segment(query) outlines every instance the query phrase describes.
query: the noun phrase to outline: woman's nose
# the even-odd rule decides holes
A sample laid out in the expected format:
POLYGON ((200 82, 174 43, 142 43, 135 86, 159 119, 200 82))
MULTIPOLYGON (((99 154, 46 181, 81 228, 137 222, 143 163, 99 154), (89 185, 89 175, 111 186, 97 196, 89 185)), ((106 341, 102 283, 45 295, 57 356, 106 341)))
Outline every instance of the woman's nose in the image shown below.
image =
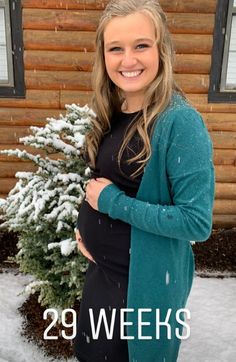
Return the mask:
POLYGON ((123 67, 130 68, 134 66, 135 64, 136 66, 137 60, 134 53, 131 51, 125 51, 123 55, 122 64, 123 67))

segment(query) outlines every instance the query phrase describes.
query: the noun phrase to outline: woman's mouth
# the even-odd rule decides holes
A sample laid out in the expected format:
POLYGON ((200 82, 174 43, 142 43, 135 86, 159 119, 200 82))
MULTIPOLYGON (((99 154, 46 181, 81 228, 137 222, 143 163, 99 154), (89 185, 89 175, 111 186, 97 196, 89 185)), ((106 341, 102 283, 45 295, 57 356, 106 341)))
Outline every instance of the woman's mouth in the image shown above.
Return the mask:
POLYGON ((142 74, 143 70, 139 70, 135 71, 121 71, 120 73, 123 77, 128 78, 135 78, 142 74))

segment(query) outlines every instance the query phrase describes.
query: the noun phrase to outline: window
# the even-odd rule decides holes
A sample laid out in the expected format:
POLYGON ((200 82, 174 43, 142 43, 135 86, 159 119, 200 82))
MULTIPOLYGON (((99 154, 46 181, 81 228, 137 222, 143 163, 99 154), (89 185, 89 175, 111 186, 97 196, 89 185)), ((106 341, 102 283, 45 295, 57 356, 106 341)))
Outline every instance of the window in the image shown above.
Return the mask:
POLYGON ((21 1, 17 0, 0 0, 0 97, 24 97, 25 93, 24 80, 23 51, 22 26, 21 1))
POLYGON ((216 16, 213 47, 211 72, 210 76, 209 101, 214 102, 232 102, 236 103, 236 0, 218 0, 216 16))
POLYGON ((13 86, 13 75, 12 54, 11 35, 10 18, 9 9, 5 1, 0 1, 0 81, 1 85, 13 86))

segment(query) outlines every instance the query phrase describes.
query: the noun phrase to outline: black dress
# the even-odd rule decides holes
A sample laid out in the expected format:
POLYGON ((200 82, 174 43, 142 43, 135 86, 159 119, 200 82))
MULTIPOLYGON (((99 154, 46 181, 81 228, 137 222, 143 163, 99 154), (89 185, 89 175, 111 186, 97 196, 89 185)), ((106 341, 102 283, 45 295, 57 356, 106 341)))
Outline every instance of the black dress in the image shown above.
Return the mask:
MULTIPOLYGON (((119 312, 121 308, 126 308, 129 264, 130 240, 130 225, 119 220, 113 220, 107 214, 103 214, 95 210, 84 200, 79 211, 77 226, 86 247, 97 263, 90 262, 87 270, 78 320, 77 334, 74 341, 74 349, 76 357, 82 362, 128 362, 128 353, 127 340, 120 338, 120 317, 119 312), (113 308, 115 312, 115 320, 112 338, 108 340, 103 321, 99 332, 98 339, 93 338, 89 313, 89 307, 93 312, 95 329, 101 309, 104 309, 109 329, 113 308)), ((118 153, 127 127, 134 119, 137 113, 120 113, 113 117, 111 124, 111 131, 105 135, 100 145, 95 168, 91 177, 104 177, 109 179, 129 196, 135 197, 141 180, 142 173, 134 179, 129 176, 139 167, 135 162, 128 166, 125 161, 141 151, 141 142, 137 131, 123 154, 120 165, 123 173, 120 171, 117 160, 118 153)))

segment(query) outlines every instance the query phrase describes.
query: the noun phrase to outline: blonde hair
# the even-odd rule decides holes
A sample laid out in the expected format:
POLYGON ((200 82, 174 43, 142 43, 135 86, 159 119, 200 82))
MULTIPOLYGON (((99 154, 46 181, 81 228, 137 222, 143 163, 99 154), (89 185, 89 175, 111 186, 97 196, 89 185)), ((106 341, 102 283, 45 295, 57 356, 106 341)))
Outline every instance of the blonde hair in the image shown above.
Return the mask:
POLYGON ((130 140, 137 131, 143 143, 143 147, 139 154, 127 160, 127 163, 137 162, 141 166, 130 177, 134 177, 141 173, 151 155, 151 147, 149 131, 149 127, 152 126, 157 115, 165 109, 170 102, 173 90, 181 92, 179 88, 175 83, 173 77, 173 50, 172 43, 167 26, 166 17, 162 9, 157 0, 112 0, 108 4, 100 19, 96 34, 96 48, 95 61, 92 76, 92 80, 94 91, 94 96, 92 102, 93 109, 96 113, 96 117, 93 121, 92 126, 92 131, 86 136, 87 149, 91 166, 95 168, 96 157, 101 139, 111 129, 110 120, 115 112, 120 112, 124 99, 121 91, 110 79, 106 71, 104 52, 104 30, 111 19, 115 17, 123 17, 138 12, 148 15, 153 22, 156 30, 157 44, 159 51, 159 67, 158 74, 149 86, 145 94, 142 111, 128 129, 126 133, 118 155, 118 160, 119 164, 122 155, 130 140))

